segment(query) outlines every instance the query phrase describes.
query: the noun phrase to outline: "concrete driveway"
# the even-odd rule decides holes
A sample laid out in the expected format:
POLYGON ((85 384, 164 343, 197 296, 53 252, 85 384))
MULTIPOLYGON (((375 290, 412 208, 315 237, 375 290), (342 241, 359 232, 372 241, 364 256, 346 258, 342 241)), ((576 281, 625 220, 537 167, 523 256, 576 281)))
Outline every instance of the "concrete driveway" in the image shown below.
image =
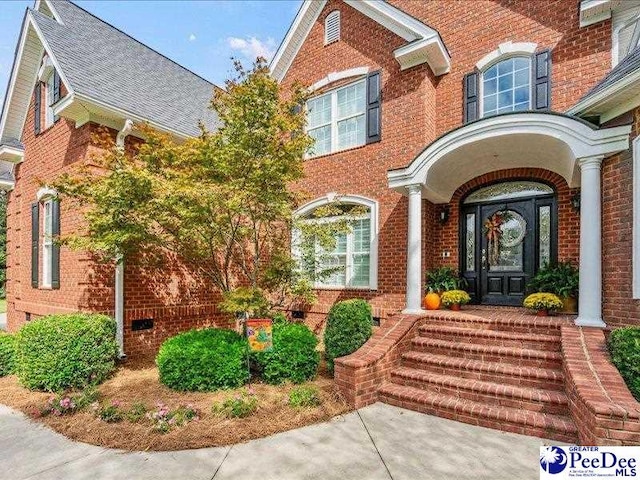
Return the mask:
POLYGON ((120 480, 171 479, 189 480, 294 479, 386 480, 447 479, 520 479, 538 479, 539 446, 549 442, 539 439, 467 425, 378 403, 325 423, 311 426, 234 446, 175 452, 132 453, 106 449, 74 442, 31 421, 21 414, 0 405, 0 477, 10 479, 120 480))

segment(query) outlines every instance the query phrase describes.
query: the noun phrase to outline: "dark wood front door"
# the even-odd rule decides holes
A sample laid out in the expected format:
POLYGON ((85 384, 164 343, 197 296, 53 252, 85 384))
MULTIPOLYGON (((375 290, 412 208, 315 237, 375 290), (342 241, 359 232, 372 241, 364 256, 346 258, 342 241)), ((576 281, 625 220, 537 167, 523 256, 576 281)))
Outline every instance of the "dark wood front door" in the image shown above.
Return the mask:
POLYGON ((557 222, 555 208, 555 200, 553 196, 538 196, 531 198, 516 198, 461 206, 460 237, 460 246, 461 271, 468 283, 468 289, 474 302, 491 305, 522 305, 528 282, 543 263, 555 261, 556 253, 557 222))

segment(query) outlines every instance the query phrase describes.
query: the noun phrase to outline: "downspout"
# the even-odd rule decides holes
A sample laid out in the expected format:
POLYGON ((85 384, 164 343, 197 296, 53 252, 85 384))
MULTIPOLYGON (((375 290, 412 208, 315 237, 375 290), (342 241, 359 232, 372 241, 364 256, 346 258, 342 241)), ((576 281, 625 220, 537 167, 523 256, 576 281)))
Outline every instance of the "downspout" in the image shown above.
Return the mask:
MULTIPOLYGON (((115 275, 115 292, 114 306, 116 325, 116 338, 118 345, 120 358, 125 358, 124 347, 124 260, 123 256, 119 254, 116 258, 115 275)), ((125 147, 125 139, 131 133, 133 126, 133 120, 126 119, 124 126, 117 134, 116 139, 116 147, 118 151, 123 152, 125 147)))

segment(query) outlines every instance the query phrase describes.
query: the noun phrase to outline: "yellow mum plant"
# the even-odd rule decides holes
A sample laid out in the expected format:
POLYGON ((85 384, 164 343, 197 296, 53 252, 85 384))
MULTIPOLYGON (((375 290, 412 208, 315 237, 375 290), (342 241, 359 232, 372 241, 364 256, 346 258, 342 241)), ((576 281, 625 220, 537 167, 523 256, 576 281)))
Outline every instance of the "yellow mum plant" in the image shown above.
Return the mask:
POLYGON ((548 311, 557 310, 563 308, 563 304, 559 297, 551 293, 546 293, 535 293, 526 297, 523 304, 526 308, 537 311, 548 311))
POLYGON ((468 303, 471 299, 469 295, 466 291, 460 290, 451 290, 442 293, 441 297, 441 301, 444 306, 449 307, 453 305, 463 305, 468 303))

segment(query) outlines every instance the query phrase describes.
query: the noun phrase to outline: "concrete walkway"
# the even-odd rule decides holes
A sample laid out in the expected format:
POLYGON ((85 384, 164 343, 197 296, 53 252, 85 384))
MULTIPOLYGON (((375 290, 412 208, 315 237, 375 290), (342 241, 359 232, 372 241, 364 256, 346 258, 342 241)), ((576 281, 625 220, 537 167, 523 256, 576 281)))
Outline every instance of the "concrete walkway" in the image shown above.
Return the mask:
POLYGON ((467 425, 378 403, 325 423, 311 426, 234 446, 175 452, 129 453, 77 443, 31 421, 21 414, 0 404, 0 477, 8 479, 123 480, 167 479, 194 480, 231 480, 253 479, 266 480, 306 479, 375 480, 455 479, 459 480, 538 479, 539 446, 549 442, 534 438, 467 425))

